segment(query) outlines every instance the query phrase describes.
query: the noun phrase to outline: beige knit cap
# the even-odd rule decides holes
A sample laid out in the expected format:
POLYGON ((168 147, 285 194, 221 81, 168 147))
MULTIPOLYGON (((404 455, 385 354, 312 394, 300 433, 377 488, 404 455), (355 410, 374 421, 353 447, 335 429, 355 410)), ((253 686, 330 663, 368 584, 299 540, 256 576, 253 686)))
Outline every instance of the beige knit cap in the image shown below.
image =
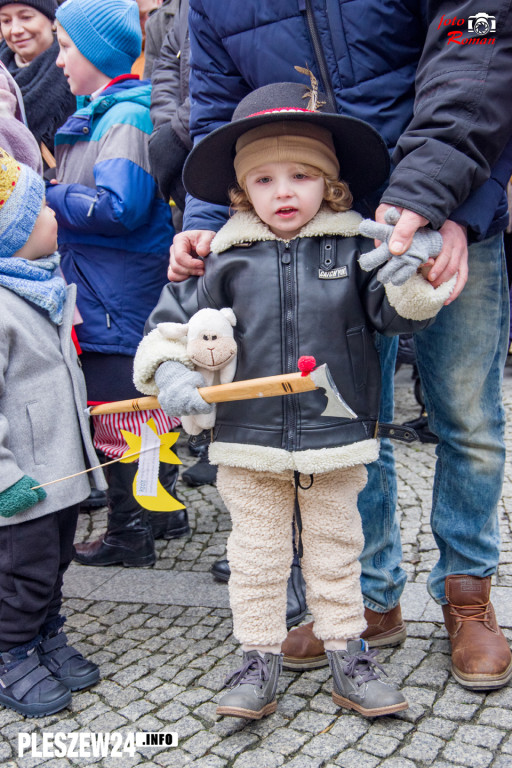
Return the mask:
POLYGON ((338 178, 340 169, 331 133, 326 129, 317 125, 289 121, 291 122, 268 123, 248 131, 237 140, 234 167, 237 179, 240 184, 252 169, 270 162, 296 162, 313 166, 323 172, 326 176, 338 178))

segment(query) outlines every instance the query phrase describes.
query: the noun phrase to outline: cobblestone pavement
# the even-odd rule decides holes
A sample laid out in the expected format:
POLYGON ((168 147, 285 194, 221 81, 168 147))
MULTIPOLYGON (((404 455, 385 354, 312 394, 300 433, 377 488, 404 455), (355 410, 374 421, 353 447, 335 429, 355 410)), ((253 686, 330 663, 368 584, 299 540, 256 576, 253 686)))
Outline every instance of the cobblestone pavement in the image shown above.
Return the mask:
MULTIPOLYGON (((457 768, 512 768, 512 686, 486 695, 462 689, 450 676, 449 647, 439 608, 426 598, 424 583, 437 555, 428 520, 435 450, 431 444, 396 447, 404 562, 409 578, 403 604, 409 634, 404 646, 380 651, 391 681, 402 686, 411 707, 396 716, 371 720, 335 707, 331 699, 331 682, 326 668, 299 674, 284 672, 280 681, 277 713, 258 722, 216 717, 215 709, 224 676, 237 660, 225 585, 216 584, 208 572, 212 563, 224 555, 229 518, 213 486, 191 490, 181 484, 178 489, 188 508, 193 535, 185 539, 157 542, 159 557, 154 569, 90 568, 72 565, 66 580, 65 610, 70 640, 101 667, 102 681, 89 691, 74 694, 71 709, 37 720, 23 718, 8 709, 0 709, 0 764, 5 768, 43 766, 50 768, 96 764, 104 766, 194 766, 198 768, 376 768, 457 768), (40 746, 43 734, 103 732, 125 735, 144 731, 174 731, 180 739, 177 747, 140 748, 132 755, 97 757, 64 757, 18 756, 18 733, 31 733, 40 746)), ((504 550, 494 592, 498 613, 508 639, 512 640, 512 542, 509 516, 512 475, 509 462, 500 512, 504 550)), ((397 422, 419 415, 409 376, 410 368, 403 368, 397 378, 397 422)), ((78 540, 97 537, 105 529, 105 510, 80 516, 78 540)), ((512 368, 506 368, 505 404, 512 419, 512 368)), ((185 465, 192 463, 182 442, 181 457, 185 465)))

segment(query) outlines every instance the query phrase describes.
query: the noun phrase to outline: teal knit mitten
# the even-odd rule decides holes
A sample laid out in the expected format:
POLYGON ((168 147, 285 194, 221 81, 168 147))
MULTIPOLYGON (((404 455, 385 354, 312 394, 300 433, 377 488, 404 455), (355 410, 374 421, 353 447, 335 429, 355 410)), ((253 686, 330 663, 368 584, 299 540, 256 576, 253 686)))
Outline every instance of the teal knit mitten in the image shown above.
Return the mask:
POLYGON ((26 475, 24 475, 21 479, 0 493, 0 515, 7 518, 30 508, 40 501, 44 500, 47 496, 46 492, 43 488, 39 488, 32 490, 33 487, 39 485, 38 481, 26 475))

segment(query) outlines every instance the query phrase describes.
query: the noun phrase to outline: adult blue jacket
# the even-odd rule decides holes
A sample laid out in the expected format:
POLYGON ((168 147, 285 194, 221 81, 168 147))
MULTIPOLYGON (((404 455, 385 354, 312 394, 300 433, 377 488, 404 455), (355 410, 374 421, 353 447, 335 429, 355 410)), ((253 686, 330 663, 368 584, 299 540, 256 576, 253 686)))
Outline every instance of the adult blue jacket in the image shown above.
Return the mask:
POLYGON ((84 322, 75 328, 82 349, 101 353, 133 355, 142 336, 145 321, 157 301, 166 279, 169 246, 174 232, 169 207, 160 196, 149 166, 148 142, 152 127, 149 113, 151 88, 149 83, 129 78, 113 82, 96 99, 82 98, 78 100, 79 108, 56 134, 57 185, 47 185, 47 202, 56 211, 59 227, 59 248, 62 268, 67 281, 78 285, 77 306, 84 322))
MULTIPOLYGON (((512 128, 512 102, 509 96, 512 61, 512 17, 510 0, 496 0, 484 10, 496 19, 496 34, 478 38, 467 29, 469 17, 475 14, 474 2, 439 0, 261 0, 240 3, 236 0, 190 0, 191 81, 191 131, 195 141, 229 120, 236 105, 251 90, 274 81, 305 81, 293 66, 308 64, 320 81, 332 110, 368 121, 384 136, 395 166, 382 201, 406 206, 429 219, 434 227, 440 227, 448 216, 471 227, 474 236, 481 238, 503 228, 505 208, 504 185, 512 165, 507 153, 503 155, 512 128), (456 44, 447 33, 460 30, 471 42, 456 44), (470 195, 484 185, 488 188, 471 204, 470 195), (464 27, 444 22, 464 18, 464 27)), ((187 203, 184 227, 219 229, 227 213, 191 199, 187 203)))

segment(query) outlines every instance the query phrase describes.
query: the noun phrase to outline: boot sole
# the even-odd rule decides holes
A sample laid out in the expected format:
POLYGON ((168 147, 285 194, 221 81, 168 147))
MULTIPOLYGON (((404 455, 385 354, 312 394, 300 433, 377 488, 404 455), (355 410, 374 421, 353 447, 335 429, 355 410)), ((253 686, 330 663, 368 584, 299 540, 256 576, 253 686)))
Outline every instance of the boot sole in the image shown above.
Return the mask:
POLYGON ((391 647, 399 645, 405 641, 407 637, 407 631, 404 623, 402 626, 389 631, 386 633, 382 633, 373 637, 365 638, 363 633, 363 638, 367 641, 370 648, 391 647))
POLYGON ((56 678, 72 692, 85 690, 93 686, 99 682, 100 678, 100 674, 99 669, 93 671, 88 675, 81 678, 77 677, 56 678))
POLYGON ((304 659, 304 658, 291 657, 283 656, 283 669, 294 671, 305 671, 323 667, 328 665, 327 655, 323 654, 324 655, 304 659))
POLYGON ((369 717, 373 717, 382 716, 395 713, 407 709, 409 705, 407 701, 404 701, 398 704, 372 709, 367 709, 356 703, 333 692, 332 697, 333 700, 338 706, 354 710, 363 715, 369 717))
POLYGON ((57 713, 71 704, 71 691, 68 691, 68 694, 62 696, 50 704, 39 704, 25 705, 0 693, 0 704, 8 708, 13 710, 26 717, 32 717, 37 718, 57 713))
POLYGON ((122 565, 124 567, 137 567, 148 568, 153 566, 156 561, 156 557, 148 557, 135 561, 126 561, 122 559, 106 562, 98 562, 84 561, 75 555, 73 560, 84 566, 101 567, 118 566, 122 565))
POLYGON ((166 540, 170 540, 182 537, 190 534, 191 530, 188 525, 179 529, 173 529, 172 531, 162 534, 164 535, 160 537, 156 540, 162 539, 166 540))
POLYGON ((203 482, 191 481, 183 476, 182 475, 182 479, 185 484, 189 487, 195 488, 200 487, 204 485, 215 485, 216 480, 203 482))
POLYGON ((502 675, 492 677, 465 675, 452 665, 451 669, 453 677, 462 687, 473 690, 492 690, 504 687, 512 678, 512 661, 502 675))
POLYGON ((266 716, 275 712, 277 707, 277 702, 273 701, 268 704, 259 711, 233 707, 228 707, 218 706, 215 712, 219 715, 237 717, 248 719, 258 720, 266 716))

